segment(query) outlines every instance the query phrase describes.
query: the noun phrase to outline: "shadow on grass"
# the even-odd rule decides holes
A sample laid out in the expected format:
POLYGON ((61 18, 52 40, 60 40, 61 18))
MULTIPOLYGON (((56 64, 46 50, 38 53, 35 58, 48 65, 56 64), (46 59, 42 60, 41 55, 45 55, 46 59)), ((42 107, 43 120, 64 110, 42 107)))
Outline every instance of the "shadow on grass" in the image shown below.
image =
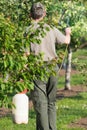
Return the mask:
POLYGON ((11 117, 12 115, 12 113, 10 109, 4 108, 0 108, 0 118, 7 117, 11 117))
MULTIPOLYGON (((12 111, 10 109, 4 108, 0 108, 0 118, 9 117, 7 118, 12 118, 12 111)), ((34 119, 35 119, 35 112, 33 108, 29 110, 29 118, 34 119)))
POLYGON ((82 95, 80 95, 80 93, 87 92, 87 87, 78 86, 74 86, 74 88, 73 86, 71 90, 59 89, 57 92, 56 98, 58 99, 69 98, 79 100, 83 100, 84 99, 82 95))
POLYGON ((58 95, 57 94, 57 99, 60 100, 64 99, 62 98, 67 98, 75 100, 84 100, 83 96, 79 95, 74 95, 76 96, 72 95, 74 96, 66 96, 62 94, 58 95))
POLYGON ((32 108, 29 112, 29 118, 34 119, 35 119, 36 116, 34 115, 36 115, 34 110, 32 108))

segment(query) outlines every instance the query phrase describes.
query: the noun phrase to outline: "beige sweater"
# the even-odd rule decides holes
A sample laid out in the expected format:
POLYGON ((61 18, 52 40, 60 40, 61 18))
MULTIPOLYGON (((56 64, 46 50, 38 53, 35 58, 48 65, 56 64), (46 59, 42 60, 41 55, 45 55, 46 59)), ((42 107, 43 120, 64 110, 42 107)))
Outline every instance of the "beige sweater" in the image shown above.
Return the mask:
MULTIPOLYGON (((43 37, 39 36, 39 37, 41 41, 41 43, 39 44, 35 43, 31 43, 31 52, 32 52, 36 55, 40 54, 38 53, 43 53, 44 55, 43 54, 43 59, 44 61, 48 61, 53 59, 57 57, 56 50, 55 45, 56 47, 57 42, 59 44, 61 44, 65 42, 65 35, 61 33, 58 29, 54 27, 55 28, 50 28, 49 25, 44 25, 47 26, 51 29, 48 31, 46 31, 46 35, 43 37)), ((38 26, 35 22, 35 28, 39 27, 38 26)))

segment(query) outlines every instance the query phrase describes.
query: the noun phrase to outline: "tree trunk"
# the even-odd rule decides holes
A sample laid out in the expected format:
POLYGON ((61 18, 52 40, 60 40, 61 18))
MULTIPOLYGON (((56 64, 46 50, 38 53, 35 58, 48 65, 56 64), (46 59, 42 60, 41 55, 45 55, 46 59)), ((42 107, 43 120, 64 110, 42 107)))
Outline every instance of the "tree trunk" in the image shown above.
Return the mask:
POLYGON ((72 51, 70 47, 70 44, 68 47, 67 61, 66 65, 65 78, 65 90, 71 90, 70 80, 71 76, 71 65, 72 55, 72 51))

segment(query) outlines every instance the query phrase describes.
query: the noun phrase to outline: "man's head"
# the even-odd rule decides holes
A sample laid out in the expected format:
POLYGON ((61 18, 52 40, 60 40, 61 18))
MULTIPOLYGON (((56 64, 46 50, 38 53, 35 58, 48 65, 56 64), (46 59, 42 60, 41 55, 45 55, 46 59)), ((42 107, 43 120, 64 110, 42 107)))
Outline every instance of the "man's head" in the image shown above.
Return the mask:
POLYGON ((45 10, 43 6, 39 1, 38 3, 34 3, 31 8, 30 13, 31 13, 31 17, 35 20, 42 18, 44 15, 45 17, 45 10))

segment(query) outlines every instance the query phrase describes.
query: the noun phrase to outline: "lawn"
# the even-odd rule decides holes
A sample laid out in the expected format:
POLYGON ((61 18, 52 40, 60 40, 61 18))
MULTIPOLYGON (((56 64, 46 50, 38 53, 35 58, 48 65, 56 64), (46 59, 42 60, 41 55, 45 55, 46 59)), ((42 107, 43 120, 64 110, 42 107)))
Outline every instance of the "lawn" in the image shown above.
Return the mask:
MULTIPOLYGON (((87 94, 84 90, 84 92, 80 92, 75 95, 63 97, 64 98, 57 98, 56 106, 57 110, 57 130, 86 130, 87 125, 86 123, 86 127, 83 127, 85 128, 79 126, 74 128, 72 124, 73 124, 82 118, 86 118, 87 116, 87 94)), ((18 125, 13 123, 12 121, 12 117, 10 116, 8 116, 0 118, 0 130, 35 130, 35 113, 33 109, 33 108, 29 110, 29 121, 27 125, 21 124, 23 125, 18 125)), ((82 86, 84 88, 83 82, 85 77, 83 77, 83 75, 78 72, 77 73, 73 73, 71 79, 71 86, 74 87, 82 86)), ((81 50, 79 50, 73 54, 73 61, 76 58, 78 58, 80 63, 82 63, 82 62, 87 64, 87 55, 86 57, 87 53, 87 50, 85 49, 81 50)), ((64 87, 64 76, 61 76, 59 79, 59 83, 58 88, 61 89, 59 88, 63 89, 64 87)))
POLYGON ((71 128, 69 127, 70 123, 77 122, 79 119, 87 117, 87 94, 85 91, 84 93, 80 93, 77 95, 73 97, 64 98, 63 100, 59 100, 57 103, 58 108, 57 111, 57 126, 59 130, 84 130, 84 129, 79 127, 73 128, 73 127, 71 128))

